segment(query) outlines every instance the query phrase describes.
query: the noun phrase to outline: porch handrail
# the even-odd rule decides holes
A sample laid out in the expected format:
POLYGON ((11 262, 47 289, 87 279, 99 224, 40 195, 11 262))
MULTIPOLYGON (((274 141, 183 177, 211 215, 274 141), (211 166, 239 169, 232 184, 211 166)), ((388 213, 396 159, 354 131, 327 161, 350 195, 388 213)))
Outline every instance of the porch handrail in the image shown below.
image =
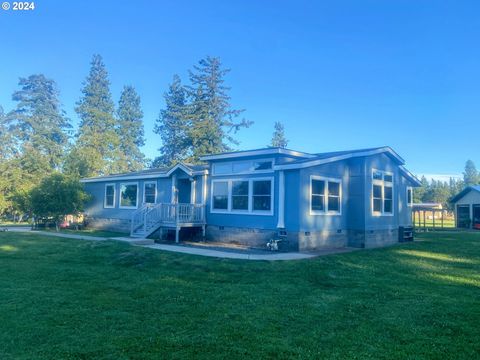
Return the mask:
POLYGON ((152 205, 152 204, 142 206, 132 214, 131 234, 141 227, 143 227, 143 231, 147 233, 164 224, 179 226, 183 224, 197 224, 201 225, 205 224, 205 206, 201 204, 175 203, 160 203, 152 205))

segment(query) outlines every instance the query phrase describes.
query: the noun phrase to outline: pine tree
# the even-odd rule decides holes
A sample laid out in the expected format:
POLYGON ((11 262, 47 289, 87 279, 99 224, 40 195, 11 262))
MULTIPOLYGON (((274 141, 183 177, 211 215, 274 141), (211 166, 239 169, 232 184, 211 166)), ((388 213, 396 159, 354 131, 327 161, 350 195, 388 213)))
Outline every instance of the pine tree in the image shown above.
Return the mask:
POLYGON ((288 140, 286 139, 284 129, 284 125, 280 122, 276 121, 274 127, 274 131, 271 142, 270 146, 273 147, 286 148, 288 144, 288 140))
POLYGON ((463 174, 465 187, 466 186, 477 185, 480 181, 480 176, 473 161, 472 160, 468 160, 465 165, 465 170, 463 174))
POLYGON ((118 120, 117 125, 117 130, 120 141, 120 148, 124 162, 120 166, 120 171, 134 171, 142 169, 145 164, 145 156, 139 148, 145 144, 143 122, 143 114, 140 103, 140 98, 133 86, 125 86, 120 97, 117 113, 118 120))
POLYGON ((201 155, 223 152, 231 149, 230 144, 237 145, 238 143, 233 135, 242 128, 248 127, 253 123, 244 119, 237 121, 236 120, 244 110, 238 110, 232 109, 230 102, 231 98, 228 94, 230 88, 224 85, 224 77, 231 70, 227 69, 223 69, 219 58, 210 56, 205 59, 200 60, 193 70, 189 72, 191 85, 187 88, 189 96, 192 100, 188 117, 189 121, 188 133, 191 149, 190 162, 198 162, 201 155))
POLYGON ((60 106, 59 93, 55 82, 41 74, 39 75, 32 75, 27 78, 20 78, 19 84, 22 90, 17 91, 12 95, 12 99, 18 103, 16 109, 10 112, 7 117, 10 124, 10 129, 16 138, 19 145, 19 150, 24 154, 27 148, 34 152, 37 158, 43 158, 40 162, 47 162, 48 166, 44 171, 49 172, 59 168, 63 161, 65 151, 68 144, 69 134, 71 126, 63 111, 60 106))
POLYGON ((109 87, 110 83, 108 79, 108 74, 102 59, 101 55, 94 55, 91 64, 91 68, 82 90, 82 97, 77 103, 76 111, 81 119, 77 136, 76 146, 71 151, 66 167, 67 172, 74 173, 82 177, 109 174, 117 171, 117 161, 121 158, 120 139, 116 130, 116 121, 114 117, 114 105, 109 87))
POLYGON ((5 161, 11 157, 15 152, 15 143, 12 134, 12 130, 10 125, 4 112, 3 107, 0 106, 0 163, 5 161))
POLYGON ((185 159, 187 156, 189 148, 189 140, 187 136, 188 123, 187 116, 188 107, 185 90, 178 75, 174 75, 173 80, 169 87, 169 90, 164 95, 166 106, 160 112, 159 118, 156 121, 154 132, 160 135, 162 141, 162 145, 159 149, 161 156, 154 160, 152 167, 169 166, 185 159))

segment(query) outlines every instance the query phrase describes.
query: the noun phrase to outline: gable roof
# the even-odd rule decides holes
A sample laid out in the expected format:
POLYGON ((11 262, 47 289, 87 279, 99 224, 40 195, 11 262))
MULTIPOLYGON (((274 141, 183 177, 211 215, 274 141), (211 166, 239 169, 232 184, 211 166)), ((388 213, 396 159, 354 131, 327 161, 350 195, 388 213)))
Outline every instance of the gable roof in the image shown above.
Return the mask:
POLYGON ((476 185, 474 186, 469 186, 464 189, 459 193, 453 197, 450 201, 452 203, 454 203, 458 201, 471 191, 475 191, 480 192, 480 185, 476 185))
POLYGON ((115 174, 104 176, 86 178, 79 180, 83 183, 98 182, 110 181, 129 180, 146 179, 168 177, 172 174, 175 170, 180 169, 186 173, 190 176, 195 175, 200 175, 208 173, 209 165, 198 165, 179 163, 171 167, 148 169, 143 170, 134 172, 115 174))

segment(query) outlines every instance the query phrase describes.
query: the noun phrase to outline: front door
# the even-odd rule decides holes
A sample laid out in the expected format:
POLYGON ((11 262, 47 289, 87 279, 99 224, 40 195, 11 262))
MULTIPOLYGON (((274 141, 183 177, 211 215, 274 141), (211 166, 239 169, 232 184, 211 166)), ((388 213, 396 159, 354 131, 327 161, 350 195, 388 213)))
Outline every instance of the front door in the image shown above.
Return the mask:
POLYGON ((177 197, 178 203, 183 203, 187 204, 190 203, 191 197, 191 184, 190 179, 177 179, 177 192, 178 190, 177 197))

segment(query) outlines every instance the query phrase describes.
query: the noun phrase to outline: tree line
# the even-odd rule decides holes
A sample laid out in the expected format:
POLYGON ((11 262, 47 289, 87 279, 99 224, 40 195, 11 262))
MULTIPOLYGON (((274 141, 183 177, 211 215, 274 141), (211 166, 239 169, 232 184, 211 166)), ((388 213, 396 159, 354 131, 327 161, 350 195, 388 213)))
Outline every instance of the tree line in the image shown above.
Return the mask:
MULTIPOLYGON (((180 161, 197 163, 202 155, 227 151, 239 144, 235 136, 240 129, 250 127, 253 122, 242 117, 244 110, 231 107, 230 89, 225 83, 225 77, 230 70, 223 67, 220 58, 209 56, 199 61, 188 73, 188 81, 185 85, 176 74, 164 95, 165 105, 155 122, 154 132, 161 138, 160 155, 152 161, 146 158, 141 149, 145 142, 141 99, 133 85, 124 85, 117 103, 113 101, 108 72, 101 56, 94 55, 90 64, 90 69, 81 89, 81 95, 74 107, 80 121, 76 132, 62 107, 59 90, 55 81, 41 74, 35 74, 19 80, 19 89, 12 94, 12 99, 16 104, 15 108, 6 113, 0 105, 0 199, 0 216, 7 214, 23 214, 31 211, 34 199, 39 199, 38 192, 39 184, 66 184, 72 188, 72 179, 134 171, 149 167, 170 166, 180 161)), ((282 123, 277 122, 270 146, 286 147, 287 143, 282 123)))
POLYGON ((448 182, 431 179, 429 182, 424 175, 421 179, 421 186, 414 189, 413 197, 414 203, 440 203, 445 209, 453 210, 450 200, 467 186, 480 185, 480 174, 472 160, 468 160, 465 165, 465 168, 463 174, 463 179, 450 178, 448 182))

